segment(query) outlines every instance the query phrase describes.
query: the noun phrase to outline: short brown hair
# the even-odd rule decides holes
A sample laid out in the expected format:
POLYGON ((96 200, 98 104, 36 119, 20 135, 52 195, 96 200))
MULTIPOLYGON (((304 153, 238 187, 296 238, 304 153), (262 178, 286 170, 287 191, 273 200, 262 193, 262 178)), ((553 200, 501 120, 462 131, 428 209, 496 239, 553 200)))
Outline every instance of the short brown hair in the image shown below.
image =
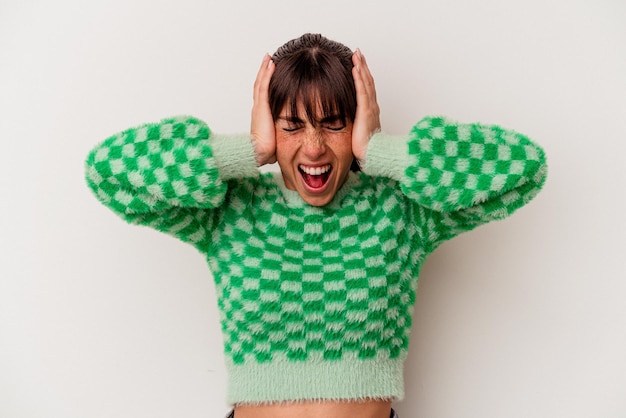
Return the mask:
POLYGON ((348 120, 353 122, 356 114, 356 91, 352 74, 352 51, 344 45, 318 34, 307 33, 284 44, 273 54, 272 59, 276 66, 269 87, 269 99, 272 116, 276 121, 285 105, 290 106, 290 116, 296 116, 298 103, 303 103, 307 119, 313 123, 316 115, 317 106, 321 105, 323 116, 337 116, 344 121, 348 120))

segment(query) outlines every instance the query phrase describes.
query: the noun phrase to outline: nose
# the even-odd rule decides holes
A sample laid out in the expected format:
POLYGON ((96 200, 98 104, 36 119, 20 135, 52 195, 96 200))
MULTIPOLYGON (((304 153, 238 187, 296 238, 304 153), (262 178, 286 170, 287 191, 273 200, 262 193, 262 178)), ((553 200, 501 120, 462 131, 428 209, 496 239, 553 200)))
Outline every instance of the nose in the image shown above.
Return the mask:
POLYGON ((319 158, 325 153, 326 149, 326 144, 325 139, 322 133, 318 129, 312 128, 308 128, 305 133, 302 146, 303 152, 307 158, 310 158, 311 160, 315 160, 319 158))

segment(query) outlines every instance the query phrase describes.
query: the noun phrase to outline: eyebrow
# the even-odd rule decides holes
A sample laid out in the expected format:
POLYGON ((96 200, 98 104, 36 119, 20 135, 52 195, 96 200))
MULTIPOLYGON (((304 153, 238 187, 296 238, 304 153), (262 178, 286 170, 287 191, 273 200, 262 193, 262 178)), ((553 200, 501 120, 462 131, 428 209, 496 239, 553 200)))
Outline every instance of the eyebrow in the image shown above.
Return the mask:
POLYGON ((319 122, 322 123, 329 123, 341 120, 340 116, 338 115, 330 115, 325 117, 319 122))
MULTIPOLYGON (((305 123, 302 119, 297 116, 280 116, 276 119, 282 120, 293 123, 305 123)), ((337 121, 341 119, 339 115, 329 115, 316 122, 321 124, 325 123, 329 123, 337 121)))
POLYGON ((281 120, 282 120, 293 123, 303 123, 303 120, 296 116, 280 116, 276 119, 281 120))

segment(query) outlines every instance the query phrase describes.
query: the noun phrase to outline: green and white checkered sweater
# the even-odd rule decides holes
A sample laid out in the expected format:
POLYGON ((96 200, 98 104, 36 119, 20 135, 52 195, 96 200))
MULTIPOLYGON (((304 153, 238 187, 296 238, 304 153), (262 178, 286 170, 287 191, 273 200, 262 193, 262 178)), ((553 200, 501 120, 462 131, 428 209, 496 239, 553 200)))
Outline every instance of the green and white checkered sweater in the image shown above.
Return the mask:
POLYGON ((181 117, 133 128, 108 138, 88 154, 86 170, 87 182, 99 200, 128 222, 149 226, 190 243, 205 255, 216 285, 229 379, 228 401, 233 404, 301 400, 387 398, 403 398, 403 363, 407 354, 418 275, 426 256, 444 241, 487 222, 504 218, 533 198, 541 189, 547 174, 543 150, 521 134, 494 126, 458 123, 442 117, 425 117, 404 137, 375 134, 371 139, 362 173, 353 173, 328 206, 315 207, 305 204, 296 192, 286 189, 279 173, 258 172, 249 136, 221 136, 212 133, 204 122, 192 117, 181 117))

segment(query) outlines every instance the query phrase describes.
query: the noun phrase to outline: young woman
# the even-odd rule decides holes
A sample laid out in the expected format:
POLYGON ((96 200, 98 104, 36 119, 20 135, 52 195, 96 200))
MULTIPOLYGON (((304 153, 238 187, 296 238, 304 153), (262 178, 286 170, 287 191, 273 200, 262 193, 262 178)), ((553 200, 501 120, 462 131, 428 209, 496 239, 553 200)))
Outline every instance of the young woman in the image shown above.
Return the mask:
POLYGON ((407 351, 418 275, 426 256, 446 240, 487 222, 504 218, 531 200, 541 189, 547 174, 544 151, 524 135, 495 126, 459 123, 444 117, 425 117, 405 136, 392 136, 381 133, 374 81, 363 55, 318 34, 306 34, 281 46, 272 57, 265 55, 255 81, 251 133, 244 135, 214 134, 203 121, 192 117, 171 118, 123 131, 99 144, 87 157, 86 179, 97 198, 128 222, 149 226, 192 244, 205 255, 216 284, 228 374, 228 402, 235 407, 229 416, 240 418, 352 418, 393 418, 392 402, 404 396, 402 370, 407 351), (258 166, 278 162, 280 173, 259 173, 258 166))

